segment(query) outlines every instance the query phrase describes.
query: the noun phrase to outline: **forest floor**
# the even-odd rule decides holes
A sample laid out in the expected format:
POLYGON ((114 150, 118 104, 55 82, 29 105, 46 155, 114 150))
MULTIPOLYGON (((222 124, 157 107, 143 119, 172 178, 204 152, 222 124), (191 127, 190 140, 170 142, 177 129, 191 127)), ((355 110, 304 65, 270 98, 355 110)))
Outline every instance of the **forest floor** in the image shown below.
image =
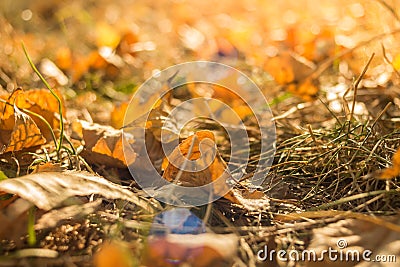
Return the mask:
POLYGON ((110 1, 47 1, 2 0, 0 8, 0 266, 197 266, 395 266, 400 259, 400 183, 400 19, 397 8, 399 1, 280 1, 279 5, 272 1, 143 1, 124 0, 110 1), (178 184, 197 188, 227 175, 229 165, 229 177, 242 176, 233 187, 225 191, 215 183, 211 189, 217 201, 177 209, 180 203, 189 203, 198 196, 189 194, 190 200, 178 194, 168 186, 143 191, 139 176, 152 177, 143 155, 147 155, 157 175, 178 184), (223 76, 214 83, 189 83, 201 72, 191 73, 164 71, 167 67, 197 60, 223 63, 237 70, 233 76, 223 76), (211 138, 216 148, 211 164, 201 171, 193 172, 178 170, 175 163, 179 151, 192 161, 207 156, 205 148, 211 138), (228 131, 240 132, 239 122, 243 124, 246 135, 248 158, 244 163, 230 165, 237 155, 231 152, 243 145, 242 139, 232 139, 228 131), (203 97, 215 100, 205 108, 194 103, 173 115, 173 110, 184 102, 203 97), (235 75, 253 82, 261 97, 245 98, 252 95, 235 75), (172 91, 162 97, 143 90, 143 84, 172 91), (162 147, 170 133, 175 134, 175 145, 169 154, 162 147), (175 122, 191 114, 197 115, 175 129, 175 122), (255 187, 248 178, 259 174, 262 181, 255 187), (150 77, 165 77, 158 83, 151 83, 150 77), (221 103, 225 103, 236 115, 232 116, 221 103), (212 118, 203 118, 204 110, 208 110, 212 118), (360 255, 360 259, 348 258, 353 253, 360 255), (144 134, 131 134, 131 127, 144 134), (324 252, 335 250, 332 255, 324 252))

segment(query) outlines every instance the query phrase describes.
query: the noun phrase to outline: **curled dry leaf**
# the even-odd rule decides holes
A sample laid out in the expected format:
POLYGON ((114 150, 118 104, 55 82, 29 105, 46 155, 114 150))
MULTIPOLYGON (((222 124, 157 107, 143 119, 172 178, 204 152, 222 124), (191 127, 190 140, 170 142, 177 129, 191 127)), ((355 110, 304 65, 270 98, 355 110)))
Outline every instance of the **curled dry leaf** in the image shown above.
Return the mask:
MULTIPOLYGON (((11 95, 5 94, 0 96, 0 98, 5 100, 7 103, 0 102, 0 111, 2 112, 1 117, 2 128, 6 127, 8 130, 12 129, 14 110, 13 105, 20 109, 28 110, 43 117, 50 125, 54 129, 58 130, 60 121, 59 120, 59 108, 57 99, 53 96, 49 90, 45 89, 35 89, 27 91, 23 91, 22 89, 16 89, 11 95)), ((33 120, 47 141, 52 141, 52 136, 50 130, 44 121, 38 117, 33 115, 30 115, 32 122, 33 120)), ((56 89, 55 92, 62 102, 62 96, 56 89)), ((63 115, 65 118, 65 107, 61 101, 63 115)), ((57 131, 55 131, 56 135, 57 131)))
POLYGON ((257 190, 251 191, 246 188, 239 188, 241 189, 234 188, 229 192, 225 196, 227 199, 236 204, 238 204, 247 210, 252 211, 259 211, 268 210, 270 207, 270 201, 268 197, 262 192, 257 190))
POLYGON ((14 118, 14 124, 12 130, 7 130, 8 126, 7 123, 3 123, 3 120, 0 121, 0 147, 1 145, 0 153, 11 152, 17 151, 28 148, 44 144, 46 140, 44 138, 40 130, 32 118, 23 112, 14 104, 14 114, 9 117, 14 118))
POLYGON ((97 194, 109 199, 122 199, 133 203, 139 206, 148 212, 152 212, 153 208, 149 203, 137 197, 134 193, 119 185, 111 182, 99 176, 87 172, 69 171, 64 172, 42 172, 5 180, 0 182, 0 190, 9 193, 18 195, 22 198, 28 200, 39 208, 45 210, 49 210, 60 205, 66 200, 71 197, 78 196, 85 196, 93 194, 97 194))
POLYGON ((214 135, 211 131, 203 130, 189 137, 180 143, 178 147, 173 150, 169 157, 165 159, 163 163, 164 171, 163 177, 170 182, 176 182, 183 186, 193 187, 205 185, 214 182, 214 193, 221 196, 229 190, 226 182, 230 176, 225 163, 215 146, 215 140, 214 135), (191 162, 185 165, 192 170, 201 170, 196 172, 188 171, 181 171, 182 168, 187 158, 191 162))
POLYGON ((85 149, 82 153, 82 156, 90 163, 100 164, 113 167, 124 168, 136 161, 136 153, 126 150, 126 154, 124 156, 123 143, 123 139, 131 145, 135 142, 133 137, 127 134, 123 134, 121 130, 117 130, 111 127, 83 121, 77 121, 73 123, 72 127, 74 131, 74 136, 82 139, 85 143, 85 149))

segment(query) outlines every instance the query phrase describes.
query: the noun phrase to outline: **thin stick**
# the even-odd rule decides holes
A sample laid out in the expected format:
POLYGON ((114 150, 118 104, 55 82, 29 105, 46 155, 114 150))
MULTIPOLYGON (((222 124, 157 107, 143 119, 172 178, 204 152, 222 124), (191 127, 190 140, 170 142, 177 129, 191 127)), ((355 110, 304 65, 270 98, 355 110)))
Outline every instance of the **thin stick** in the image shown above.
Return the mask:
POLYGON ((359 85, 365 74, 368 69, 369 66, 373 59, 375 55, 375 53, 372 53, 372 54, 364 68, 362 72, 359 76, 355 82, 354 87, 353 85, 354 91, 353 98, 352 107, 350 115, 349 121, 352 121, 354 113, 356 98, 359 85))
POLYGON ((400 73, 394 66, 392 61, 390 60, 389 59, 387 56, 385 47, 384 47, 383 43, 381 43, 382 51, 384 59, 386 60, 388 64, 390 64, 392 68, 398 77, 400 78, 400 73))
POLYGON ((392 104, 392 102, 388 102, 384 109, 380 112, 373 122, 370 129, 372 130, 377 122, 388 109, 392 104))
POLYGON ((319 151, 320 149, 320 147, 313 132, 312 126, 309 124, 307 125, 308 129, 308 130, 312 139, 313 139, 313 143, 314 142, 318 149, 319 151))
POLYGON ((389 5, 386 1, 382 0, 376 0, 387 9, 389 10, 389 11, 398 22, 400 22, 400 19, 398 15, 392 6, 389 5))

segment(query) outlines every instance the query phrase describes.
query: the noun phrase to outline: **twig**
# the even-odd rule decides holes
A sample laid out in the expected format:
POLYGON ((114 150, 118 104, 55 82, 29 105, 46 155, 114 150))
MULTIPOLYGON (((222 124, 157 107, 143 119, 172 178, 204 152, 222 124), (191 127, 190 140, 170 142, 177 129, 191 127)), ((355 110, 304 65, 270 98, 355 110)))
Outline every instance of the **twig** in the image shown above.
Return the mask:
POLYGON ((365 66, 362 72, 359 76, 355 82, 353 86, 354 90, 352 106, 352 109, 351 109, 349 121, 352 121, 354 114, 355 105, 357 93, 359 85, 365 74, 371 62, 375 55, 375 53, 372 53, 372 54, 365 66))
POLYGON ((389 11, 398 22, 400 22, 400 19, 397 13, 392 6, 389 5, 386 1, 382 0, 376 0, 387 9, 389 10, 389 11))
POLYGON ((384 47, 383 43, 381 43, 382 51, 384 59, 388 62, 387 63, 391 65, 392 67, 392 68, 398 77, 400 78, 400 73, 394 66, 392 61, 390 60, 389 59, 387 56, 385 47, 384 47))

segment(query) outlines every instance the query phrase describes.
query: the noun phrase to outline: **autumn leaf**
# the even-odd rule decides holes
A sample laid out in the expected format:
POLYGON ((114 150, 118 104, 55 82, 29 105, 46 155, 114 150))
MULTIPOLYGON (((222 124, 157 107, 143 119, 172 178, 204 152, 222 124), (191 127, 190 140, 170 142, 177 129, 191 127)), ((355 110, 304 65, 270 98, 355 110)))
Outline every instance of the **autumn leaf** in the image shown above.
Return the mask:
POLYGON ((400 175, 400 147, 395 153, 392 158, 392 166, 376 172, 368 176, 371 176, 376 177, 379 179, 387 180, 396 178, 396 177, 400 175))
POLYGON ((182 186, 194 187, 201 186, 214 182, 213 192, 217 195, 222 196, 235 203, 240 203, 232 192, 230 192, 226 181, 230 178, 230 174, 224 161, 215 147, 215 139, 214 135, 211 131, 201 130, 190 136, 180 143, 163 162, 163 170, 164 168, 163 178, 171 182, 175 182, 182 186), (180 170, 183 166, 185 159, 189 159, 190 164, 194 164, 189 167, 193 170, 200 170, 195 172, 180 170))
POLYGON ((14 125, 12 131, 8 131, 5 125, 5 129, 1 129, 3 125, 2 120, 0 123, 0 144, 1 148, 0 150, 0 154, 8 152, 12 152, 17 151, 36 146, 42 145, 46 141, 42 135, 40 130, 36 124, 31 117, 24 113, 16 106, 14 106, 14 125))
POLYGON ((115 105, 113 108, 112 113, 111 111, 110 126, 111 126, 117 129, 119 129, 124 126, 124 122, 125 114, 129 104, 129 102, 124 102, 119 105, 115 105))
POLYGON ((227 235, 208 233, 196 235, 184 235, 172 234, 162 237, 153 236, 148 238, 144 253, 144 257, 142 262, 145 266, 160 267, 170 267, 177 266, 172 262, 177 262, 186 263, 190 266, 195 267, 222 266, 229 266, 233 256, 236 254, 237 240, 236 235, 227 235))
POLYGON ((300 56, 290 52, 281 52, 278 56, 267 59, 264 65, 264 69, 273 76, 276 82, 280 85, 284 86, 287 90, 296 95, 300 97, 306 101, 310 101, 314 99, 318 91, 318 81, 312 80, 309 76, 313 71, 315 67, 313 63, 300 56))
POLYGON ((234 125, 237 125, 247 117, 253 115, 253 111, 243 99, 234 91, 219 85, 205 85, 194 83, 189 83, 187 87, 193 98, 212 98, 209 100, 197 101, 193 101, 193 112, 197 115, 203 115, 205 110, 211 112, 210 116, 216 116, 220 121, 234 125))
MULTIPOLYGON (((1 95, 0 98, 6 100, 6 103, 0 102, 0 110, 3 111, 1 119, 4 127, 11 128, 12 117, 14 112, 13 105, 20 109, 28 110, 39 115, 46 120, 55 131, 56 135, 59 128, 59 108, 57 99, 53 96, 49 90, 45 89, 36 89, 25 91, 19 89, 10 94, 11 95, 5 94, 1 95)), ((31 120, 33 120, 46 140, 48 141, 52 140, 52 135, 48 126, 39 116, 30 115, 31 120)), ((61 107, 64 118, 66 115, 66 111, 63 102, 61 107)), ((61 100, 63 99, 60 93, 56 89, 55 92, 61 100)))
POLYGON ((74 135, 75 137, 83 139, 85 143, 85 149, 82 153, 82 155, 88 162, 93 163, 120 168, 124 168, 136 161, 136 153, 129 150, 125 150, 125 155, 123 150, 124 140, 129 144, 133 144, 135 141, 133 137, 127 134, 123 134, 122 130, 118 130, 111 127, 87 122, 81 120, 73 123, 74 135))
POLYGON ((85 196, 93 194, 98 194, 110 199, 122 199, 133 203, 141 207, 148 212, 152 212, 153 208, 150 204, 136 196, 134 193, 119 185, 111 182, 97 175, 86 172, 72 171, 67 171, 63 172, 40 172, 2 181, 0 183, 0 190, 12 194, 16 194, 22 198, 29 201, 39 208, 45 210, 50 210, 60 205, 66 200, 71 197, 80 196, 85 196))

